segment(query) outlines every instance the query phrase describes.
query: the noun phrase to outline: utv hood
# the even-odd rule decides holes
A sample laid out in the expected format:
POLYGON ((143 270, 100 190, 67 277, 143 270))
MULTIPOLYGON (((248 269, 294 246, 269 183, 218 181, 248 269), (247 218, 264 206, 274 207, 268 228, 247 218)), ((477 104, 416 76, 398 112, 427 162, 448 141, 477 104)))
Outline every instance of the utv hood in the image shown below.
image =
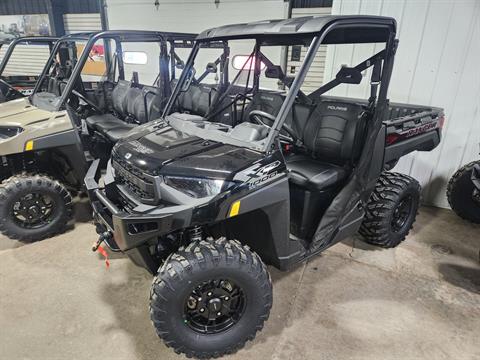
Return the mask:
POLYGON ((22 98, 0 104, 0 126, 7 126, 24 127, 33 123, 37 123, 43 120, 48 120, 52 115, 52 113, 38 108, 30 104, 28 98, 22 98))
POLYGON ((219 179, 230 179, 239 171, 249 166, 261 158, 261 154, 252 150, 203 139, 180 132, 168 126, 158 129, 151 125, 143 131, 136 132, 131 136, 117 144, 114 149, 113 160, 133 166, 151 175, 171 175, 191 177, 203 177, 219 179))

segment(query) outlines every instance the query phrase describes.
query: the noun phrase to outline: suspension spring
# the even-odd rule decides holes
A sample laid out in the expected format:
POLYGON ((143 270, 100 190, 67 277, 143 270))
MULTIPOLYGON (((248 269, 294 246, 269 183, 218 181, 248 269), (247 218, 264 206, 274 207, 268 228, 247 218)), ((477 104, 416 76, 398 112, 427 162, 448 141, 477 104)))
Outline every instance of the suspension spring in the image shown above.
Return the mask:
POLYGON ((189 233, 190 241, 201 241, 202 239, 203 232, 201 227, 199 226, 195 226, 189 229, 189 233))

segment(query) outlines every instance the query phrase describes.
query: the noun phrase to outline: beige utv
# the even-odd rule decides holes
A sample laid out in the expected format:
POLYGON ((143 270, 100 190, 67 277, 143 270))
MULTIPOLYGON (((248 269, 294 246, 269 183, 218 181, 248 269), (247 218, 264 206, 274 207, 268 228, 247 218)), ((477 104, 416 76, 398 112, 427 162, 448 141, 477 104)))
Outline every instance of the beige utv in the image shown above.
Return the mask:
POLYGON ((0 203, 0 232, 13 239, 34 241, 49 237, 64 230, 72 215, 72 196, 83 190, 83 181, 90 158, 107 159, 115 142, 133 128, 160 116, 164 104, 170 93, 170 84, 175 78, 175 70, 183 64, 176 52, 176 48, 189 48, 194 43, 195 34, 168 33, 145 31, 106 31, 102 32, 68 35, 62 38, 55 44, 48 61, 31 95, 0 104, 0 203), (157 65, 152 86, 140 84, 138 70, 145 74, 144 68, 147 54, 154 57, 148 61, 157 65), (92 76, 91 71, 103 68, 100 76, 92 76), (137 51, 143 45, 149 49, 144 52, 137 51), (90 66, 90 73, 86 74, 86 66, 90 66), (158 51, 153 56, 152 47, 158 51), (127 51, 130 47, 136 51, 127 51))

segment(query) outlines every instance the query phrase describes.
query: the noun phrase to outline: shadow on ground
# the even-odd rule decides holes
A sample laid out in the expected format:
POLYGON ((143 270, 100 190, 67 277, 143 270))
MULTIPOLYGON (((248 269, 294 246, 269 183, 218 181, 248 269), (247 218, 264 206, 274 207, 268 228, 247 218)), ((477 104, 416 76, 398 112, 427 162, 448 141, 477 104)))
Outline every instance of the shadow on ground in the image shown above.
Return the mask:
POLYGON ((480 294, 480 265, 475 268, 464 266, 456 264, 445 263, 439 265, 438 269, 444 280, 455 286, 462 288, 468 291, 473 293, 480 294))

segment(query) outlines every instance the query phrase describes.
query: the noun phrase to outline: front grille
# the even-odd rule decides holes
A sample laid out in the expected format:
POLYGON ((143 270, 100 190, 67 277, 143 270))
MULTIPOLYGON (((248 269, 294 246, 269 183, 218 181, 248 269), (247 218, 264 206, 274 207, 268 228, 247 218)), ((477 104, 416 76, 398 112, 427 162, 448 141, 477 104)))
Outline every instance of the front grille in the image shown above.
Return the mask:
POLYGON ((123 185, 134 195, 140 198, 141 200, 149 203, 155 201, 155 192, 153 180, 148 178, 141 170, 116 157, 112 159, 112 165, 115 171, 115 179, 118 184, 123 185))

